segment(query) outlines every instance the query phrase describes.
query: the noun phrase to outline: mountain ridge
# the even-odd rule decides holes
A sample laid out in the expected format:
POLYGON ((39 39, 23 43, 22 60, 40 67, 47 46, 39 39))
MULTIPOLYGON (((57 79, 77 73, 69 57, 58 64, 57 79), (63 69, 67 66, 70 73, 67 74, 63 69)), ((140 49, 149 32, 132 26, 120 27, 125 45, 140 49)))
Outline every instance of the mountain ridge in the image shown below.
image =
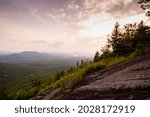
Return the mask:
POLYGON ((8 55, 1 55, 0 58, 0 63, 30 63, 34 62, 47 61, 47 62, 54 61, 58 61, 64 59, 66 60, 72 58, 76 60, 77 58, 77 60, 80 59, 85 58, 87 57, 77 56, 70 55, 68 54, 69 55, 65 54, 66 55, 60 54, 48 53, 44 53, 33 51, 22 51, 24 52, 10 54, 8 55))

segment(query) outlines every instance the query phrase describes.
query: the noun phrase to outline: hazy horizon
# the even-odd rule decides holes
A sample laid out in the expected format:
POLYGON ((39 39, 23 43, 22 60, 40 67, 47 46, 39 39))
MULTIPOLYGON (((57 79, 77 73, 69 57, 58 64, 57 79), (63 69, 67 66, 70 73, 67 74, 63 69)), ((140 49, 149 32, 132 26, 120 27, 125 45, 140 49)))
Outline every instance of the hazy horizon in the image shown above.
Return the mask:
POLYGON ((26 51, 34 51, 48 53, 73 53, 78 55, 82 54, 89 55, 94 55, 96 51, 106 44, 107 34, 110 34, 116 21, 118 21, 122 26, 127 23, 131 23, 138 22, 142 20, 146 21, 147 19, 144 12, 137 3, 137 0, 108 0, 110 1, 102 0, 0 0, 0 53, 12 53, 26 51))

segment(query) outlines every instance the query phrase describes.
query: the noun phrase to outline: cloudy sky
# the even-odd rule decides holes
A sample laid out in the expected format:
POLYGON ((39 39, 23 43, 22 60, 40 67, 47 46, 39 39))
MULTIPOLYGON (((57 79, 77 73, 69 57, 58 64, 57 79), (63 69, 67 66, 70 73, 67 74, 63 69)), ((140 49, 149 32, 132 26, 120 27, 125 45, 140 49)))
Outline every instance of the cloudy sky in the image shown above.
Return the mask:
POLYGON ((117 21, 122 25, 128 23, 130 23, 142 20, 146 20, 144 13, 137 3, 137 0, 0 0, 0 52, 7 52, 5 51, 12 52, 29 51, 52 52, 69 52, 89 54, 93 54, 103 46, 105 45, 106 41, 107 34, 110 34, 115 23, 117 21))

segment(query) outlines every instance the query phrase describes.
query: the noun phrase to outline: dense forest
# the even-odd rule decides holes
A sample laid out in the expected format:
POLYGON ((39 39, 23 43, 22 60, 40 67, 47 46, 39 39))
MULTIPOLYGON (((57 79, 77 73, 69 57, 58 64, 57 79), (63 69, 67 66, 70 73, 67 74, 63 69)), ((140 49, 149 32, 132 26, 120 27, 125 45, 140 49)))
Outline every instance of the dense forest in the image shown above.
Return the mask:
POLYGON ((35 62, 25 63, 0 63, 0 99, 27 99, 30 97, 34 96, 40 91, 47 88, 47 86, 59 79, 64 73, 64 71, 68 71, 68 72, 72 71, 73 68, 70 66, 75 66, 76 62, 76 60, 81 59, 79 56, 79 58, 75 57, 77 58, 67 58, 67 60, 64 58, 58 59, 60 60, 55 60, 35 62))

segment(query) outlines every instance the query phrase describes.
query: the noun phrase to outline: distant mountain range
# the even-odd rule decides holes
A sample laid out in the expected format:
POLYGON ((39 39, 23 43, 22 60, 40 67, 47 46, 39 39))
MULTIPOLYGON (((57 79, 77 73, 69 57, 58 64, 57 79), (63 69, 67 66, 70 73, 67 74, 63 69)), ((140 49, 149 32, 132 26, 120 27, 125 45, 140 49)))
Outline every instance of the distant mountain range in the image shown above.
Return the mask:
POLYGON ((77 61, 77 60, 86 59, 86 57, 77 56, 62 54, 49 54, 43 53, 32 51, 23 51, 25 52, 11 54, 9 55, 0 55, 0 63, 25 63, 40 62, 51 62, 62 61, 62 60, 67 62, 68 61, 72 60, 77 61))

